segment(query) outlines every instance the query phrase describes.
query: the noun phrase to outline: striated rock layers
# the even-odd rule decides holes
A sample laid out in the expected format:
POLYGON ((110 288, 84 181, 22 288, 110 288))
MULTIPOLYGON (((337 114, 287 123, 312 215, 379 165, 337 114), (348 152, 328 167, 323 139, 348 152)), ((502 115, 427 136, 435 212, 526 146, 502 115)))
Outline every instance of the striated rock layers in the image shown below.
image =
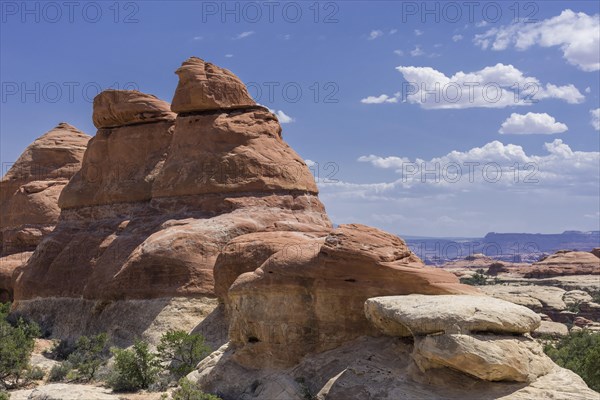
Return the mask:
POLYGON ((59 217, 58 197, 70 178, 79 170, 85 149, 90 137, 67 123, 60 123, 55 128, 36 139, 10 168, 0 182, 0 236, 1 240, 0 275, 0 301, 13 300, 13 278, 17 269, 26 263, 31 254, 43 237, 52 231, 59 217))
MULTIPOLYGON (((214 297, 213 265, 222 248, 235 237, 254 232, 286 233, 291 232, 327 232, 332 226, 317 195, 317 187, 307 165, 281 138, 281 128, 275 115, 251 101, 243 84, 230 72, 192 57, 178 72, 180 79, 173 104, 185 104, 186 113, 178 116, 170 110, 169 104, 150 95, 135 91, 104 91, 94 99, 93 120, 99 131, 86 148, 81 167, 61 193, 58 203, 61 209, 60 221, 53 232, 36 250, 25 268, 17 277, 15 287, 16 310, 36 316, 35 306, 42 299, 52 299, 57 305, 55 310, 46 305, 42 323, 50 329, 61 331, 54 323, 69 324, 61 313, 61 299, 80 299, 99 303, 92 314, 101 314, 109 302, 172 298, 206 298, 211 305, 214 297)), ((98 325, 84 318, 99 319, 102 315, 72 316, 83 319, 82 328, 98 325)))

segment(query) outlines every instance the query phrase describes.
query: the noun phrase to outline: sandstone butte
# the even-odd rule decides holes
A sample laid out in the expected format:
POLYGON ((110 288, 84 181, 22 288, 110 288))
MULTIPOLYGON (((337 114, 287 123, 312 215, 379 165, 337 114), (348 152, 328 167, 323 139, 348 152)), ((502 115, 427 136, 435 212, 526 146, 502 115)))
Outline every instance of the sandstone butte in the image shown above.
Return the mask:
MULTIPOLYGON (((362 399, 437 398, 441 399, 528 398, 587 399, 596 395, 574 374, 551 363, 526 335, 540 322, 527 317, 528 309, 522 309, 509 321, 502 314, 513 308, 501 304, 488 307, 484 315, 499 326, 518 325, 513 337, 504 334, 493 340, 477 333, 448 331, 445 337, 419 336, 410 341, 380 327, 372 307, 365 313, 365 301, 382 296, 398 296, 386 308, 386 318, 395 318, 394 304, 408 314, 419 302, 404 300, 419 295, 449 303, 448 316, 438 312, 430 323, 442 327, 455 320, 469 320, 468 312, 489 299, 473 287, 460 284, 455 274, 426 266, 399 237, 358 223, 333 227, 318 196, 317 186, 305 162, 283 140, 277 116, 253 101, 241 80, 231 72, 192 56, 176 72, 180 79, 171 104, 139 91, 104 91, 93 100, 93 121, 98 130, 91 140, 64 124, 56 128, 75 136, 59 146, 66 155, 53 169, 73 172, 60 175, 60 185, 18 212, 10 199, 31 194, 24 187, 35 181, 31 193, 48 184, 49 178, 38 182, 14 171, 3 178, 2 219, 3 244, 31 226, 41 231, 18 250, 34 252, 23 266, 16 268, 10 281, 14 291, 13 310, 38 321, 47 334, 60 339, 106 331, 114 344, 129 345, 136 336, 155 342, 169 327, 203 333, 214 350, 188 378, 226 399, 302 400, 309 391, 320 399, 362 399), (447 353, 445 343, 464 353, 447 353), (452 308, 454 295, 462 295, 452 308), (514 351, 526 358, 518 361, 514 351)), ((22 169, 31 168, 37 159, 31 155, 33 144, 19 160, 22 169)))

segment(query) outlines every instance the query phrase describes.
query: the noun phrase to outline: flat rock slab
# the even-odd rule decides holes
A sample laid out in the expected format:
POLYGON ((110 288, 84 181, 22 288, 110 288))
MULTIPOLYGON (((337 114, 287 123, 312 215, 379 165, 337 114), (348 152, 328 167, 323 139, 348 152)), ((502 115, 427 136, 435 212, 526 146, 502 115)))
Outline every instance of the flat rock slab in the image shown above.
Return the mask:
POLYGON ((365 303, 365 314, 372 324, 385 334, 391 336, 407 336, 424 335, 441 332, 452 333, 485 332, 517 334, 528 333, 539 327, 541 320, 539 315, 525 307, 502 300, 486 296, 458 295, 418 295, 377 297, 368 299, 365 303))
POLYGON ((20 390, 11 392, 10 400, 92 400, 116 400, 120 398, 117 394, 113 395, 110 389, 89 385, 76 384, 54 383, 40 386, 34 389, 20 390))
POLYGON ((564 324, 558 322, 548 321, 541 321, 540 326, 531 334, 535 337, 542 337, 548 335, 554 337, 563 337, 568 335, 569 331, 568 327, 564 324))

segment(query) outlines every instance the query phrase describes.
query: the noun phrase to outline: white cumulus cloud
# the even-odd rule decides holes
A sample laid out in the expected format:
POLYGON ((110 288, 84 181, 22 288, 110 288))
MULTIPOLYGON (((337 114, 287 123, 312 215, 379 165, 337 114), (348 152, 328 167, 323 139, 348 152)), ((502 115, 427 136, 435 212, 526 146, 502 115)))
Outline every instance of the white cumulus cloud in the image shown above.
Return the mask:
POLYGON ((575 151, 561 139, 547 142, 539 152, 527 153, 522 146, 495 141, 466 150, 458 149, 441 156, 427 159, 408 157, 401 154, 391 156, 365 155, 357 160, 373 167, 372 176, 378 176, 378 169, 396 172, 397 180, 371 178, 371 182, 359 183, 344 181, 319 181, 320 196, 335 223, 359 222, 370 224, 398 233, 434 236, 478 236, 491 231, 532 231, 561 232, 566 229, 597 230, 598 194, 600 187, 600 152, 575 151), (588 218, 583 215, 595 215, 588 218))
POLYGON ((463 39, 463 35, 459 34, 457 34, 452 36, 452 40, 455 42, 457 42, 463 39))
POLYGON ((397 97, 392 97, 385 94, 383 94, 379 96, 369 96, 365 98, 361 99, 361 103, 366 104, 374 104, 391 103, 395 103, 399 102, 397 97))
POLYGON ((479 107, 490 108, 502 108, 517 105, 521 106, 530 105, 542 99, 560 99, 571 104, 577 104, 585 101, 585 96, 572 84, 560 86, 551 83, 543 84, 535 77, 529 77, 512 65, 498 64, 486 67, 479 71, 467 72, 460 71, 451 76, 447 76, 442 72, 430 67, 400 66, 396 68, 403 76, 407 82, 403 85, 402 92, 405 98, 409 103, 418 104, 423 108, 432 109, 458 109, 479 107))
POLYGON ((280 123, 283 124, 291 123, 295 121, 295 119, 286 114, 285 114, 283 110, 276 110, 268 108, 270 112, 276 115, 280 123))
POLYGON ((410 51, 411 56, 415 57, 424 55, 425 54, 424 52, 419 45, 416 45, 414 49, 410 51))
POLYGON ((368 40, 372 40, 376 39, 384 35, 383 31, 379 30, 372 30, 369 35, 368 38, 368 40))
MULTIPOLYGON (((522 146, 495 141, 465 151, 455 150, 445 155, 427 160, 396 156, 383 157, 375 155, 361 156, 358 161, 368 163, 378 168, 393 169, 402 177, 392 183, 376 184, 380 194, 398 189, 407 189, 416 185, 433 186, 446 190, 459 191, 474 184, 486 185, 493 184, 517 190, 521 190, 524 177, 538 188, 555 189, 562 187, 567 188, 580 183, 582 192, 595 193, 590 187, 598 188, 600 180, 598 165, 600 158, 600 152, 591 152, 575 151, 560 139, 544 144, 546 155, 528 155, 522 146), (516 179, 516 173, 520 173, 520 179, 516 179), (459 179, 455 179, 458 173, 462 174, 459 179)), ((374 183, 367 186, 372 188, 374 183)))
POLYGON ((276 114, 280 123, 283 124, 294 122, 295 119, 291 117, 286 114, 281 110, 277 110, 276 114))
POLYGON ((555 134, 564 132, 568 130, 568 128, 566 124, 556 121, 555 118, 546 113, 534 113, 530 112, 525 114, 512 113, 502 124, 499 133, 504 134, 555 134))
POLYGON ((506 50, 510 45, 521 51, 526 50, 535 45, 543 47, 560 47, 564 57, 568 62, 584 71, 600 71, 600 14, 588 15, 582 12, 577 13, 567 8, 560 15, 537 22, 521 22, 505 26, 490 29, 486 32, 475 36, 474 43, 484 49, 490 48, 496 51, 506 50))
POLYGON ((590 110, 591 118, 591 123, 592 125, 595 129, 600 131, 600 108, 598 108, 590 110))
POLYGON ((239 34, 232 39, 236 40, 243 39, 248 37, 256 33, 253 31, 246 31, 239 34))

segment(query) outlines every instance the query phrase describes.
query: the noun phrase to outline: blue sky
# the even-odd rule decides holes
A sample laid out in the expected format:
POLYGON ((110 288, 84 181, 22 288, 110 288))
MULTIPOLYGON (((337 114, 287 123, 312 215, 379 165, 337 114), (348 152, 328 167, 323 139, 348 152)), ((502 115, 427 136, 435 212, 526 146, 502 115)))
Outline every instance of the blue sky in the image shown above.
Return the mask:
POLYGON ((175 69, 192 54, 230 69, 242 78, 257 101, 280 113, 285 139, 310 165, 318 179, 322 199, 335 223, 361 222, 404 235, 439 236, 478 236, 489 232, 553 232, 600 229, 600 136, 597 126, 600 88, 599 51, 599 2, 360 2, 208 2, 190 1, 90 2, 76 2, 71 10, 61 3, 23 2, 3 1, 1 13, 0 61, 2 89, 0 125, 0 157, 4 165, 14 161, 30 142, 63 120, 93 135, 91 100, 100 88, 135 88, 170 101, 177 83, 175 69), (432 94, 422 96, 416 89, 432 90, 432 94))

